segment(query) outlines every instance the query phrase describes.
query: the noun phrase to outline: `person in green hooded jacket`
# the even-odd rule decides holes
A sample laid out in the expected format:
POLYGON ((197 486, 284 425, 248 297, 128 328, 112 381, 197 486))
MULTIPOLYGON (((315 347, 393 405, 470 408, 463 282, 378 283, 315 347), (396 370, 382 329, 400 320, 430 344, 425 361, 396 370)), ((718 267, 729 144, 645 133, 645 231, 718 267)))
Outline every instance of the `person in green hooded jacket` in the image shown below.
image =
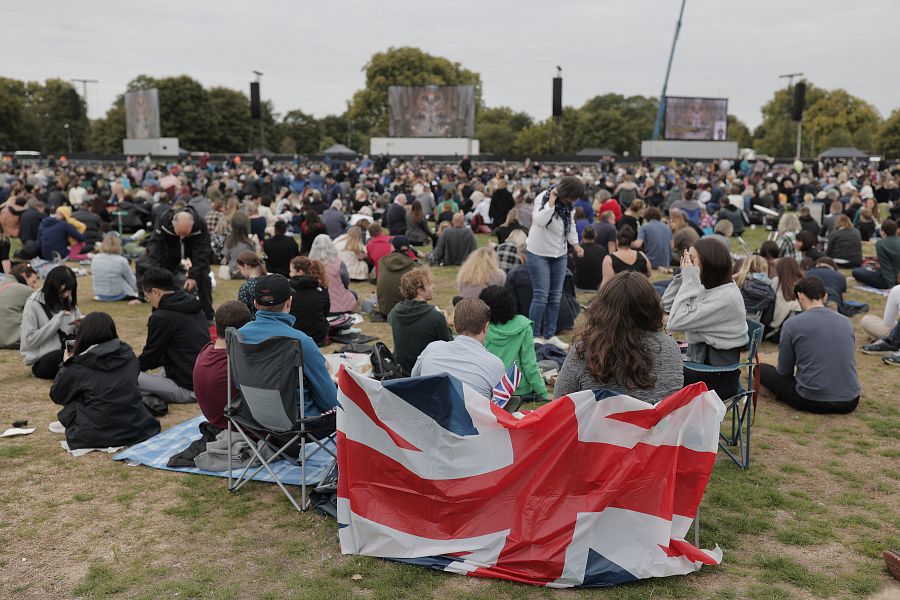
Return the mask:
POLYGON ((509 288, 498 286, 488 286, 480 294, 479 298, 487 304, 491 311, 488 330, 484 345, 486 349, 503 361, 504 368, 508 369, 512 363, 516 363, 522 375, 521 381, 515 392, 516 396, 526 396, 532 394, 542 400, 548 400, 549 396, 542 376, 538 367, 534 349, 533 322, 525 316, 517 314, 517 307, 515 295, 509 288))
POLYGON ((433 299, 433 294, 436 287, 430 271, 427 267, 417 267, 403 274, 400 280, 400 292, 404 299, 395 305, 387 317, 392 329, 394 345, 393 354, 406 373, 410 373, 419 356, 428 344, 435 341, 449 341, 453 339, 447 323, 446 313, 428 302, 433 299))

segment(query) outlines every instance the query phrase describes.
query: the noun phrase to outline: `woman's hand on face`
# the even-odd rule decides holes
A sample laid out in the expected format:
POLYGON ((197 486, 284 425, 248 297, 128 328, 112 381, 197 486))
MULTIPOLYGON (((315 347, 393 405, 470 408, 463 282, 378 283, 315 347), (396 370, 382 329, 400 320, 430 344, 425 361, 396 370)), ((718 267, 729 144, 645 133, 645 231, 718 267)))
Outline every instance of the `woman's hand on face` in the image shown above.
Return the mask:
POLYGON ((682 255, 680 262, 680 265, 683 270, 690 267, 694 267, 693 261, 689 253, 689 251, 685 250, 682 255))
POLYGON ((557 191, 555 188, 551 190, 549 195, 548 204, 550 207, 554 207, 557 200, 557 191))

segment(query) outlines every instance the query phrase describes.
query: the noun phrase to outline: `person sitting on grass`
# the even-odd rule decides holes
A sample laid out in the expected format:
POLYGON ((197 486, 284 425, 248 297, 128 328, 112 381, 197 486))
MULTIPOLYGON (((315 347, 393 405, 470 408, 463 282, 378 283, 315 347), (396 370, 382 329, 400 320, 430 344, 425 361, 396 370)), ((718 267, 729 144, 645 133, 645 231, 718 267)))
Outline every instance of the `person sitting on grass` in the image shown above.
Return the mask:
POLYGON ((138 382, 140 368, 138 360, 130 346, 119 339, 113 319, 107 313, 95 312, 87 315, 79 324, 72 351, 65 353, 62 366, 56 376, 50 390, 50 399, 63 407, 58 414, 59 422, 64 426, 68 449, 116 447, 142 442, 160 432, 160 424, 150 413, 142 400, 138 382))
POLYGON ((18 263, 11 268, 12 277, 0 280, 0 348, 19 349, 20 345, 21 326, 24 308, 29 298, 34 292, 39 279, 38 275, 28 263, 18 263))
POLYGON ((558 398, 577 391, 602 388, 618 391, 644 401, 655 404, 683 387, 683 360, 677 342, 663 331, 663 311, 659 296, 653 286, 644 275, 631 271, 625 271, 614 276, 600 288, 598 295, 590 305, 573 341, 573 347, 567 355, 554 388, 554 397, 558 398))
POLYGON ((482 290, 489 285, 501 286, 505 284, 506 278, 506 273, 500 269, 495 251, 491 246, 484 246, 471 253, 459 269, 457 276, 457 285, 460 298, 477 298, 482 290))
MULTIPOLYGON (((252 319, 252 314, 241 301, 227 301, 218 307, 214 315, 216 340, 207 344, 198 355, 194 367, 192 376, 194 393, 199 407, 209 424, 220 430, 226 429, 227 421, 224 412, 227 401, 227 354, 225 333, 228 328, 240 328, 252 319)), ((236 394, 236 387, 231 390, 236 394)))
POLYGON ((262 241, 262 247, 265 254, 267 267, 270 272, 280 274, 286 277, 289 275, 289 265, 291 260, 295 257, 299 255, 299 248, 295 239, 291 236, 287 236, 287 224, 282 220, 277 220, 273 227, 274 235, 271 237, 262 241))
POLYGON ((99 246, 99 252, 91 258, 91 270, 93 278, 94 300, 104 302, 128 300, 129 304, 140 304, 138 297, 137 280, 128 260, 122 256, 122 246, 120 238, 115 232, 105 234, 99 246))
POLYGON ((20 330, 20 351, 26 365, 30 367, 34 376, 41 379, 54 379, 62 362, 64 349, 64 340, 74 334, 75 326, 82 316, 77 305, 77 280, 74 272, 68 267, 61 265, 54 268, 47 274, 42 289, 32 293, 26 302, 23 311, 20 330))
POLYGON ((172 273, 164 269, 151 268, 142 276, 141 285, 153 311, 148 319, 146 343, 139 358, 141 372, 138 379, 141 395, 153 396, 167 403, 187 403, 195 401, 193 386, 193 371, 197 356, 209 340, 209 326, 199 301, 182 288, 177 288, 172 273), (146 372, 162 367, 163 372, 157 376, 146 372))
POLYGON ((304 256, 297 256, 291 262, 289 283, 292 289, 292 305, 290 313, 296 318, 293 327, 311 337, 318 346, 326 345, 331 340, 328 336, 330 328, 327 318, 330 312, 330 299, 328 291, 329 282, 327 273, 322 263, 304 256))
POLYGON ((874 315, 866 315, 862 317, 860 324, 862 328, 870 337, 874 341, 888 336, 896 325, 900 311, 900 285, 896 285, 890 291, 885 303, 883 317, 878 317, 874 315))
POLYGON ((381 258, 376 291, 377 295, 378 313, 386 318, 395 305, 404 299, 400 292, 400 282, 403 274, 418 266, 417 262, 409 256, 410 244, 405 236, 395 236, 391 242, 394 251, 381 258))
POLYGON ((607 248, 596 243, 596 233, 593 228, 589 227, 584 230, 582 242, 583 253, 581 257, 569 257, 573 261, 574 271, 574 280, 577 287, 584 290, 597 290, 602 282, 602 270, 603 262, 608 253, 607 248))
POLYGON ((493 387, 499 383, 506 372, 502 360, 484 348, 483 343, 486 337, 490 318, 490 309, 482 300, 475 298, 461 300, 454 309, 454 324, 458 335, 453 341, 435 341, 430 343, 418 358, 411 372, 412 377, 448 374, 456 378, 487 399, 491 399, 493 387))
MULTIPOLYGON (((306 334, 294 328, 295 317, 291 314, 292 302, 292 290, 288 280, 280 275, 267 275, 258 281, 256 303, 257 311, 255 319, 242 326, 239 331, 246 343, 255 344, 274 337, 286 337, 299 340, 303 355, 303 398, 297 400, 303 402, 306 417, 317 416, 332 410, 338 405, 336 388, 329 375, 324 357, 319 351, 314 341, 306 334)), ((322 426, 329 429, 334 429, 334 414, 322 426)))
POLYGON ((240 254, 237 258, 236 263, 242 278, 244 281, 238 291, 237 299, 245 304, 252 315, 256 312, 255 302, 256 290, 256 286, 260 278, 267 274, 267 268, 256 252, 251 249, 240 254))
MULTIPOLYGON (((806 271, 805 275, 814 275, 820 278, 825 285, 828 296, 828 301, 839 305, 843 303, 844 299, 843 295, 847 292, 847 279, 845 275, 837 270, 835 262, 830 257, 824 256, 820 256, 816 261, 813 267, 806 271)), ((862 324, 864 330, 866 317, 863 317, 862 324)))
POLYGON ((464 214, 460 212, 453 215, 451 222, 451 228, 444 231, 439 237, 433 253, 433 263, 440 265, 461 265, 469 255, 477 249, 477 241, 471 229, 466 227, 464 214))
POLYGON ((864 285, 880 289, 889 289, 900 282, 900 237, 897 223, 891 219, 886 219, 881 225, 882 238, 876 241, 875 247, 878 260, 878 268, 873 270, 863 267, 854 268, 852 272, 854 279, 864 285))
POLYGON ((433 341, 443 341, 448 342, 453 339, 447 323, 446 313, 429 303, 436 287, 430 270, 426 267, 417 267, 403 274, 400 280, 400 291, 404 299, 393 307, 388 316, 388 321, 392 329, 395 358, 406 373, 410 373, 423 350, 433 341))
POLYGON ((793 290, 804 312, 784 322, 780 338, 777 367, 766 364, 760 366, 761 383, 779 400, 798 410, 815 413, 831 413, 846 414, 856 410, 861 390, 857 374, 854 348, 855 342, 853 326, 849 319, 824 306, 826 291, 822 280, 814 276, 805 276, 796 283, 793 290))
POLYGON ((533 339, 533 324, 531 320, 516 313, 516 297, 511 289, 499 286, 489 286, 480 292, 479 298, 490 308, 490 323, 484 343, 485 348, 502 360, 506 370, 515 362, 522 373, 522 379, 514 394, 526 400, 538 400, 545 401, 549 399, 545 383, 537 364, 533 339))

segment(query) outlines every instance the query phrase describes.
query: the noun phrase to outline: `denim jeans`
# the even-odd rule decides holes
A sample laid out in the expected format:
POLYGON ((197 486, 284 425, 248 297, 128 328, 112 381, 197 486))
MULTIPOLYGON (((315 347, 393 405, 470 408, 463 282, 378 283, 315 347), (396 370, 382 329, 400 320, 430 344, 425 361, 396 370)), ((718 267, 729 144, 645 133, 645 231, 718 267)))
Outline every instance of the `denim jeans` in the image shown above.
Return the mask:
POLYGON ((567 265, 567 259, 565 255, 558 257, 544 257, 526 250, 526 265, 532 282, 533 296, 528 316, 534 323, 534 336, 549 338, 556 334, 556 327, 565 276, 567 265))
POLYGON ((880 289, 889 289, 894 286, 885 279, 880 270, 873 270, 863 267, 857 267, 852 270, 852 274, 855 280, 860 284, 880 289))

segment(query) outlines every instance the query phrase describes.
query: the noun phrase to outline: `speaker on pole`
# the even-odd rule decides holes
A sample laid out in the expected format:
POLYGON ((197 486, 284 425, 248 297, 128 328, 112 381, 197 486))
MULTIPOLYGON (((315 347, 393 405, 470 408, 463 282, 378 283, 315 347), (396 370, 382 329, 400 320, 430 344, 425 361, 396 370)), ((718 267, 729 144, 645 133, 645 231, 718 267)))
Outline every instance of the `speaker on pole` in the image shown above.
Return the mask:
POLYGON ((552 115, 554 117, 561 117, 563 112, 562 103, 562 78, 558 76, 553 79, 552 115))
POLYGON ((68 92, 70 103, 70 111, 72 119, 78 121, 81 117, 81 105, 80 98, 76 90, 70 88, 68 92))
POLYGON ((260 92, 260 86, 259 82, 250 82, 250 104, 251 118, 255 120, 261 119, 260 92))
POLYGON ((802 114, 805 107, 805 101, 806 83, 801 80, 794 88, 794 93, 791 116, 793 121, 802 121, 802 114))

